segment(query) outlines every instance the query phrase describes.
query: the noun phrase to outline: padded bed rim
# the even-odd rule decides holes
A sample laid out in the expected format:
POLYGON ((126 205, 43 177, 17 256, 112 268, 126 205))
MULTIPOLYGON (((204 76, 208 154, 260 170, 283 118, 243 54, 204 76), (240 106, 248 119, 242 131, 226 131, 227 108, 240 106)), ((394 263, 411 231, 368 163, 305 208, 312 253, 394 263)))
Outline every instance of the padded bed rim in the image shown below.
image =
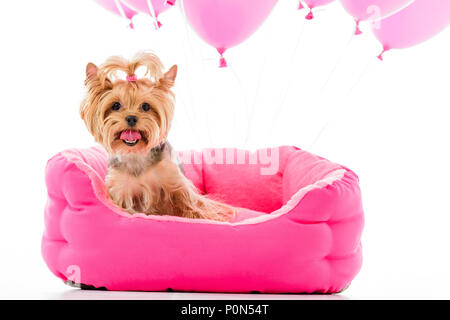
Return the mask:
POLYGON ((181 217, 166 215, 162 216, 152 215, 146 215, 143 213, 137 213, 132 215, 120 209, 110 201, 106 187, 102 179, 94 169, 81 160, 79 156, 74 154, 72 150, 66 150, 57 154, 48 161, 50 161, 57 156, 61 156, 69 162, 73 164, 80 170, 87 175, 91 183, 95 196, 102 204, 115 213, 125 218, 138 219, 191 223, 230 225, 232 226, 257 224, 269 221, 290 213, 295 207, 299 205, 303 198, 311 191, 325 188, 334 184, 341 182, 349 171, 347 168, 342 167, 331 172, 324 178, 302 188, 293 195, 286 204, 273 212, 256 217, 246 219, 236 222, 224 222, 211 220, 197 219, 192 219, 181 217))

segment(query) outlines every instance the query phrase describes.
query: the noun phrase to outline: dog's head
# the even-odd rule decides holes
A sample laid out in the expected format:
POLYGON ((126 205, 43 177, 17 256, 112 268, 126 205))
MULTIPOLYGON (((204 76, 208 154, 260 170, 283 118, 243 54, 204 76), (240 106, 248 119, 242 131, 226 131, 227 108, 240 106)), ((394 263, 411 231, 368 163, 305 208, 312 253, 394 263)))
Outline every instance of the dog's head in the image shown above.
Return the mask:
POLYGON ((80 114, 88 129, 97 141, 111 154, 148 153, 154 147, 166 139, 171 125, 174 111, 174 96, 171 88, 174 84, 177 72, 177 65, 172 66, 167 72, 163 74, 163 66, 159 58, 151 53, 139 53, 133 60, 128 61, 120 57, 112 57, 99 67, 90 62, 86 68, 86 84, 88 91, 80 109, 80 114), (140 67, 146 67, 145 78, 136 79, 135 72, 140 67), (127 75, 126 80, 118 78, 118 71, 121 71, 127 75))

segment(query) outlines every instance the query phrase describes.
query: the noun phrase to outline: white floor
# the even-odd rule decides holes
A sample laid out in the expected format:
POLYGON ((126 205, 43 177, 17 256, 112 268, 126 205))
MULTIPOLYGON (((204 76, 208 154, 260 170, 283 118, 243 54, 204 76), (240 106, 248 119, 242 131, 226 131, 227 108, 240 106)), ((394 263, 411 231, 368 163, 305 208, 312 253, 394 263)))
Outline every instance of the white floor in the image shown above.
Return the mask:
POLYGON ((12 277, 3 276, 0 282, 0 299, 53 299, 57 300, 100 299, 172 300, 183 300, 188 299, 197 300, 257 300, 261 299, 274 300, 337 300, 370 299, 450 299, 450 277, 445 278, 435 275, 418 275, 413 272, 396 272, 394 265, 392 274, 384 273, 381 268, 371 274, 370 267, 362 271, 347 290, 340 294, 326 295, 266 294, 240 294, 206 293, 164 292, 118 292, 81 290, 67 286, 43 268, 38 267, 43 273, 34 280, 19 279, 12 277))

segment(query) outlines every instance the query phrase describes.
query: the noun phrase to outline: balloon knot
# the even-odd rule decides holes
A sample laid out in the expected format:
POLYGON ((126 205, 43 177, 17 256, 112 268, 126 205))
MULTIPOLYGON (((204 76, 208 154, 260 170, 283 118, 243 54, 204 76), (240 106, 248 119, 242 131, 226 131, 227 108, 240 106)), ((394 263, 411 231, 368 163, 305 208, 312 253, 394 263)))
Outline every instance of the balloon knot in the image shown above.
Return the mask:
POLYGON ((384 61, 383 54, 391 49, 388 49, 390 48, 384 47, 382 51, 377 57, 380 61, 384 61))
POLYGON ((310 8, 310 10, 308 14, 306 15, 305 19, 310 20, 312 20, 314 17, 312 10, 312 8, 310 8))
POLYGON ((222 68, 223 68, 227 67, 227 63, 223 55, 225 53, 226 49, 227 48, 217 48, 217 51, 220 55, 221 56, 220 61, 219 67, 222 68))
POLYGON ((360 21, 358 20, 356 20, 355 35, 359 35, 363 33, 362 32, 359 25, 360 23, 360 21))
POLYGON ((299 0, 298 10, 301 10, 305 8, 302 2, 300 1, 299 0))
POLYGON ((224 68, 228 66, 226 61, 224 57, 222 56, 221 55, 219 67, 222 68, 224 68))
POLYGON ((129 26, 131 29, 134 29, 134 25, 132 21, 130 21, 129 26))
POLYGON ((157 25, 158 29, 162 27, 162 23, 161 22, 157 20, 157 25))

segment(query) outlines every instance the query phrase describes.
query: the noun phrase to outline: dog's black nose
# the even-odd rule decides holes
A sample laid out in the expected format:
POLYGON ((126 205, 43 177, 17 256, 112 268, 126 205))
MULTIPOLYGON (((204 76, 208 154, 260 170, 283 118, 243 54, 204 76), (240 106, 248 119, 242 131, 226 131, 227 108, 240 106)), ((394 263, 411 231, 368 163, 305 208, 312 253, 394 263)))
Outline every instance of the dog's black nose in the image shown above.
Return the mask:
POLYGON ((126 120, 127 124, 131 127, 134 127, 136 124, 138 120, 139 119, 135 116, 127 116, 125 120, 126 120))

